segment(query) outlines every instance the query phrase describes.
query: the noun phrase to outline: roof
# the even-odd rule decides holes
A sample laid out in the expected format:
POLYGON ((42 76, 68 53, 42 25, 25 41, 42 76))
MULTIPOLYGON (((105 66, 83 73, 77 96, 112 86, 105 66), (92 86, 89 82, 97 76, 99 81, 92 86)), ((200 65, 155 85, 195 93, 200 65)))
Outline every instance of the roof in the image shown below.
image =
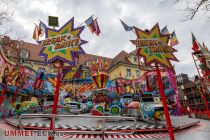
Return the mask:
MULTIPOLYGON (((16 58, 16 62, 21 48, 27 49, 29 52, 29 57, 27 60, 27 61, 31 61, 43 63, 44 59, 43 58, 39 56, 39 52, 41 51, 42 47, 36 44, 15 40, 13 40, 6 36, 5 37, 4 35, 2 48, 5 55, 10 61, 15 61, 16 58), (8 57, 7 53, 9 50, 14 59, 8 57), (16 49, 16 45, 17 47, 19 43, 19 47, 20 48, 16 49)), ((114 57, 115 58, 110 58, 96 55, 90 54, 85 54, 79 55, 78 63, 85 65, 86 65, 86 62, 95 60, 100 59, 107 59, 108 61, 108 67, 109 69, 116 65, 115 64, 119 63, 136 65, 137 64, 133 64, 128 60, 128 56, 131 54, 135 54, 135 50, 130 53, 124 52, 126 51, 121 51, 121 52, 114 57)))
POLYGON ((19 51, 23 48, 28 50, 29 52, 29 57, 30 58, 26 59, 30 61, 43 62, 44 59, 43 58, 39 56, 39 52, 41 51, 42 47, 38 46, 38 45, 26 42, 15 40, 13 40, 8 37, 4 36, 4 38, 2 38, 2 49, 4 53, 8 60, 9 58, 9 60, 13 59, 8 57, 8 52, 10 52, 10 55, 15 59, 17 59, 19 56, 19 51), (19 47, 19 48, 17 47, 18 45, 19 47))
POLYGON ((42 47, 35 44, 31 44, 31 43, 24 42, 23 46, 20 48, 24 48, 30 51, 29 60, 42 62, 45 60, 43 58, 39 56, 39 52, 41 51, 42 47))
POLYGON ((137 54, 137 50, 135 50, 129 53, 132 55, 136 55, 137 54))
POLYGON ((118 55, 113 58, 111 63, 110 68, 111 68, 116 64, 122 62, 120 63, 131 64, 131 63, 128 59, 129 54, 127 52, 123 51, 121 51, 118 55))
POLYGON ((99 59, 107 59, 108 63, 108 67, 110 67, 112 60, 111 58, 99 56, 91 54, 83 54, 81 55, 80 53, 78 63, 84 65, 86 65, 86 61, 87 62, 99 59))

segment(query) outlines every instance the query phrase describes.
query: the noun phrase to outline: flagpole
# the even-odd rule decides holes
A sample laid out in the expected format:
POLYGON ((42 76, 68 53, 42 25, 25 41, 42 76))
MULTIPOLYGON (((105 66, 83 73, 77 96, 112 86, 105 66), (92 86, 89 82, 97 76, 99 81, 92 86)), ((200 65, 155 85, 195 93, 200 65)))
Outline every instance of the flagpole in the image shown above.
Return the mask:
POLYGON ((39 26, 34 23, 36 27, 37 25, 39 28, 39 26))
POLYGON ((135 33, 136 34, 134 30, 135 29, 132 29, 133 33, 135 33))

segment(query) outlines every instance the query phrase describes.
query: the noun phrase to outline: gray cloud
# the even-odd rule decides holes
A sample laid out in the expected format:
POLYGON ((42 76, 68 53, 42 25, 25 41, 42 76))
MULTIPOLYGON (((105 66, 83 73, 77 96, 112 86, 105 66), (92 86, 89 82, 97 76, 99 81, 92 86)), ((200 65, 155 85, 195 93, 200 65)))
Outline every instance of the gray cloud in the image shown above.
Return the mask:
POLYGON ((89 31, 89 29, 85 29, 81 35, 83 39, 89 41, 89 43, 82 46, 87 53, 112 57, 116 55, 122 50, 129 52, 134 50, 135 46, 132 45, 129 40, 137 38, 133 32, 125 32, 119 20, 119 17, 129 25, 138 27, 144 29, 150 29, 155 23, 159 22, 160 27, 162 28, 167 24, 170 31, 176 30, 177 37, 179 40, 180 44, 175 47, 178 51, 176 55, 180 62, 174 62, 177 73, 187 73, 191 75, 197 74, 191 55, 192 50, 191 49, 192 45, 191 32, 192 31, 200 42, 204 41, 207 45, 210 44, 210 40, 208 39, 210 32, 209 25, 206 21, 205 16, 200 13, 196 16, 194 20, 183 22, 184 16, 184 11, 182 11, 185 7, 185 3, 182 2, 175 5, 171 4, 170 2, 163 5, 159 5, 162 0, 123 0, 70 0, 50 0, 46 1, 40 0, 21 0, 13 6, 15 13, 13 22, 7 25, 8 26, 13 29, 12 31, 27 35, 26 41, 35 42, 31 39, 34 27, 34 23, 38 23, 39 18, 46 23, 48 15, 52 15, 59 16, 60 25, 62 25, 72 17, 75 17, 76 26, 80 25, 83 22, 94 13, 94 17, 98 17, 98 21, 102 34, 98 37, 89 31))

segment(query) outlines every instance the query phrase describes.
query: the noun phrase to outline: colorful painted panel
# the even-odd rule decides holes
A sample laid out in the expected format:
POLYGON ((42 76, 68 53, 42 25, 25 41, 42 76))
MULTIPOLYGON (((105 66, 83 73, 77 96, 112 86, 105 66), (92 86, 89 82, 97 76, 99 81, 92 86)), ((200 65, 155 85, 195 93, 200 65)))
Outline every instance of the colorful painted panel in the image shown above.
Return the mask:
POLYGON ((149 66, 153 63, 156 63, 166 68, 173 70, 173 66, 171 64, 170 60, 178 61, 176 57, 175 57, 173 53, 177 51, 169 45, 168 44, 170 36, 170 34, 162 35, 160 31, 158 23, 148 32, 142 30, 135 27, 135 31, 137 36, 137 39, 135 40, 131 40, 131 41, 137 48, 137 54, 142 57, 143 57, 146 65, 149 66))
POLYGON ((43 48, 40 53, 40 56, 44 57, 45 61, 46 64, 53 63, 51 62, 59 61, 75 66, 76 64, 75 57, 79 56, 77 55, 79 54, 83 54, 84 52, 82 48, 81 49, 81 45, 87 43, 87 41, 81 39, 80 36, 81 32, 84 30, 84 26, 82 26, 75 28, 74 25, 74 18, 71 18, 69 21, 58 30, 52 29, 47 27, 45 35, 46 35, 46 39, 41 41, 40 44, 43 48))

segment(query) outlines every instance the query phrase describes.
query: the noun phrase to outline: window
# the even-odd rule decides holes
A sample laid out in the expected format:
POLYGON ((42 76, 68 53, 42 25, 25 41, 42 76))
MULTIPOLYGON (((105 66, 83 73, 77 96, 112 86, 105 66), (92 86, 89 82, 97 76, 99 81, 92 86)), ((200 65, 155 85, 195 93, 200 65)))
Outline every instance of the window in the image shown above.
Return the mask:
POLYGON ((130 77, 131 75, 131 69, 126 69, 127 75, 126 76, 130 77))
POLYGON ((26 49, 22 48, 20 52, 20 54, 19 54, 21 59, 27 59, 29 56, 29 51, 26 49))
POLYGON ((140 75, 140 71, 138 70, 136 70, 136 77, 139 77, 140 75))

